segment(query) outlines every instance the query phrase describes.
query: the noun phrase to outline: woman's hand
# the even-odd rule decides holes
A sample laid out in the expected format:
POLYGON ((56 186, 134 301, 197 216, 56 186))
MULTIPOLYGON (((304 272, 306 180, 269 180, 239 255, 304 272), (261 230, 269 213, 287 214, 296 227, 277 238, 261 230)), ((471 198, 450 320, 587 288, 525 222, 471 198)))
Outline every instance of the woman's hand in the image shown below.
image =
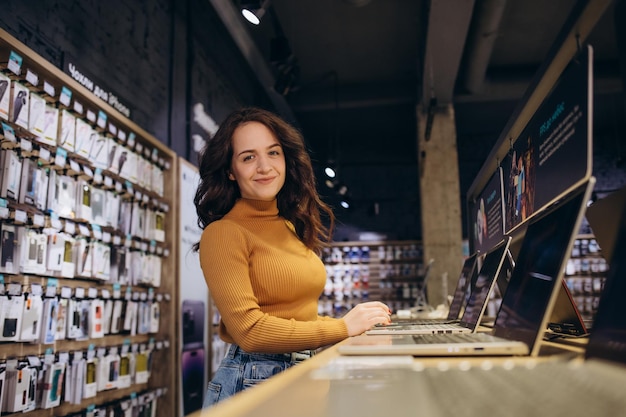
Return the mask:
POLYGON ((389 324, 391 311, 388 306, 381 302, 373 301, 358 304, 346 314, 343 318, 346 324, 349 336, 359 335, 377 324, 389 324))

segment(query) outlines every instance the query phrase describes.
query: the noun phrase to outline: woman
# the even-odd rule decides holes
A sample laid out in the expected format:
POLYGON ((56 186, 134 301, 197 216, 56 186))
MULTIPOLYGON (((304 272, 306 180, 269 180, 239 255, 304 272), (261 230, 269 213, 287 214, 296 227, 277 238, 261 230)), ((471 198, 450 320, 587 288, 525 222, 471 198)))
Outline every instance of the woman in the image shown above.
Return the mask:
POLYGON ((208 407, 311 356, 317 348, 336 343, 350 336, 358 335, 377 323, 389 323, 390 309, 380 301, 358 304, 341 319, 317 316, 317 303, 326 281, 325 268, 318 255, 329 238, 334 218, 331 209, 317 196, 312 166, 301 135, 296 129, 272 113, 258 108, 244 108, 230 114, 200 155, 200 182, 194 201, 203 233, 197 245, 201 266, 213 300, 220 314, 219 335, 226 342, 232 344, 209 386, 204 405, 208 407), (323 227, 322 214, 328 217, 330 228, 323 227))

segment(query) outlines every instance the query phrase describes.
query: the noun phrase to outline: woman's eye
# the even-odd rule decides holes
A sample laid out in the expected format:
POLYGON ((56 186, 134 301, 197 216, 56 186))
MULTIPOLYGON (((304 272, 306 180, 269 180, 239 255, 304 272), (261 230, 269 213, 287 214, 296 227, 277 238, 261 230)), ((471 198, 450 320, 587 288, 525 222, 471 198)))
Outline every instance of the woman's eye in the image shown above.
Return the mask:
POLYGON ((243 160, 244 162, 252 160, 255 157, 252 155, 246 155, 248 156, 244 156, 243 160))

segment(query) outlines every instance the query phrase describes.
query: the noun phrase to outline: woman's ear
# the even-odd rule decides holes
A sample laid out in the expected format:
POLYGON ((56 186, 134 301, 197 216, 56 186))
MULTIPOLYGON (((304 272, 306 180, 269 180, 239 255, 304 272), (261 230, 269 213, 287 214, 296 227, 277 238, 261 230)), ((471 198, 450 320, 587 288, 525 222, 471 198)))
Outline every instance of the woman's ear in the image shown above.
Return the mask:
POLYGON ((233 174, 229 171, 227 171, 228 178, 232 181, 236 181, 236 179, 233 174))

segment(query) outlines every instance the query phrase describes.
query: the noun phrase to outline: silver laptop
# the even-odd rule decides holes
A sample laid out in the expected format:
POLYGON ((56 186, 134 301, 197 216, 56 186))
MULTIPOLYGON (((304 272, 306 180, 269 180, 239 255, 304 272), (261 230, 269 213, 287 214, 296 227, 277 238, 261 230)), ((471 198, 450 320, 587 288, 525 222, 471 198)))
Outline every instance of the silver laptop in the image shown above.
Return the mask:
POLYGON ((511 238, 507 237, 488 251, 478 274, 470 279, 470 295, 459 323, 420 324, 380 326, 367 331, 365 335, 404 334, 435 334, 468 333, 474 332, 479 324, 486 308, 491 293, 500 270, 506 257, 511 238))
POLYGON ((462 268, 448 313, 446 318, 422 318, 400 319, 389 324, 380 324, 375 326, 373 330, 378 330, 378 328, 389 328, 392 326, 397 326, 401 327, 409 325, 437 324, 458 323, 461 317, 469 296, 470 287, 470 282, 475 279, 477 272, 477 261, 479 253, 478 251, 465 259, 462 268))
POLYGON ((537 355, 548 322, 561 285, 563 273, 592 190, 596 179, 592 177, 538 213, 530 219, 509 284, 503 299, 492 330, 489 334, 485 333, 430 335, 362 335, 349 338, 336 347, 339 353, 345 355, 401 355, 430 356, 537 355))
POLYGON ((614 253, 598 308, 595 323, 583 358, 578 357, 570 360, 522 361, 512 366, 512 361, 494 362, 488 367, 483 361, 477 366, 468 367, 451 365, 443 370, 439 367, 354 368, 331 374, 330 398, 328 402, 328 415, 340 415, 336 410, 349 410, 356 415, 378 415, 388 409, 390 401, 394 401, 394 415, 414 415, 416 411, 429 417, 460 416, 483 417, 487 415, 517 417, 554 415, 565 416, 623 416, 626 411, 626 329, 626 305, 624 299, 626 285, 626 209, 614 219, 618 235, 614 242, 614 253), (376 389, 367 389, 367 395, 353 395, 375 385, 376 389), (359 398, 359 400, 346 403, 346 398, 359 398), (451 391, 453 396, 445 395, 451 391))

